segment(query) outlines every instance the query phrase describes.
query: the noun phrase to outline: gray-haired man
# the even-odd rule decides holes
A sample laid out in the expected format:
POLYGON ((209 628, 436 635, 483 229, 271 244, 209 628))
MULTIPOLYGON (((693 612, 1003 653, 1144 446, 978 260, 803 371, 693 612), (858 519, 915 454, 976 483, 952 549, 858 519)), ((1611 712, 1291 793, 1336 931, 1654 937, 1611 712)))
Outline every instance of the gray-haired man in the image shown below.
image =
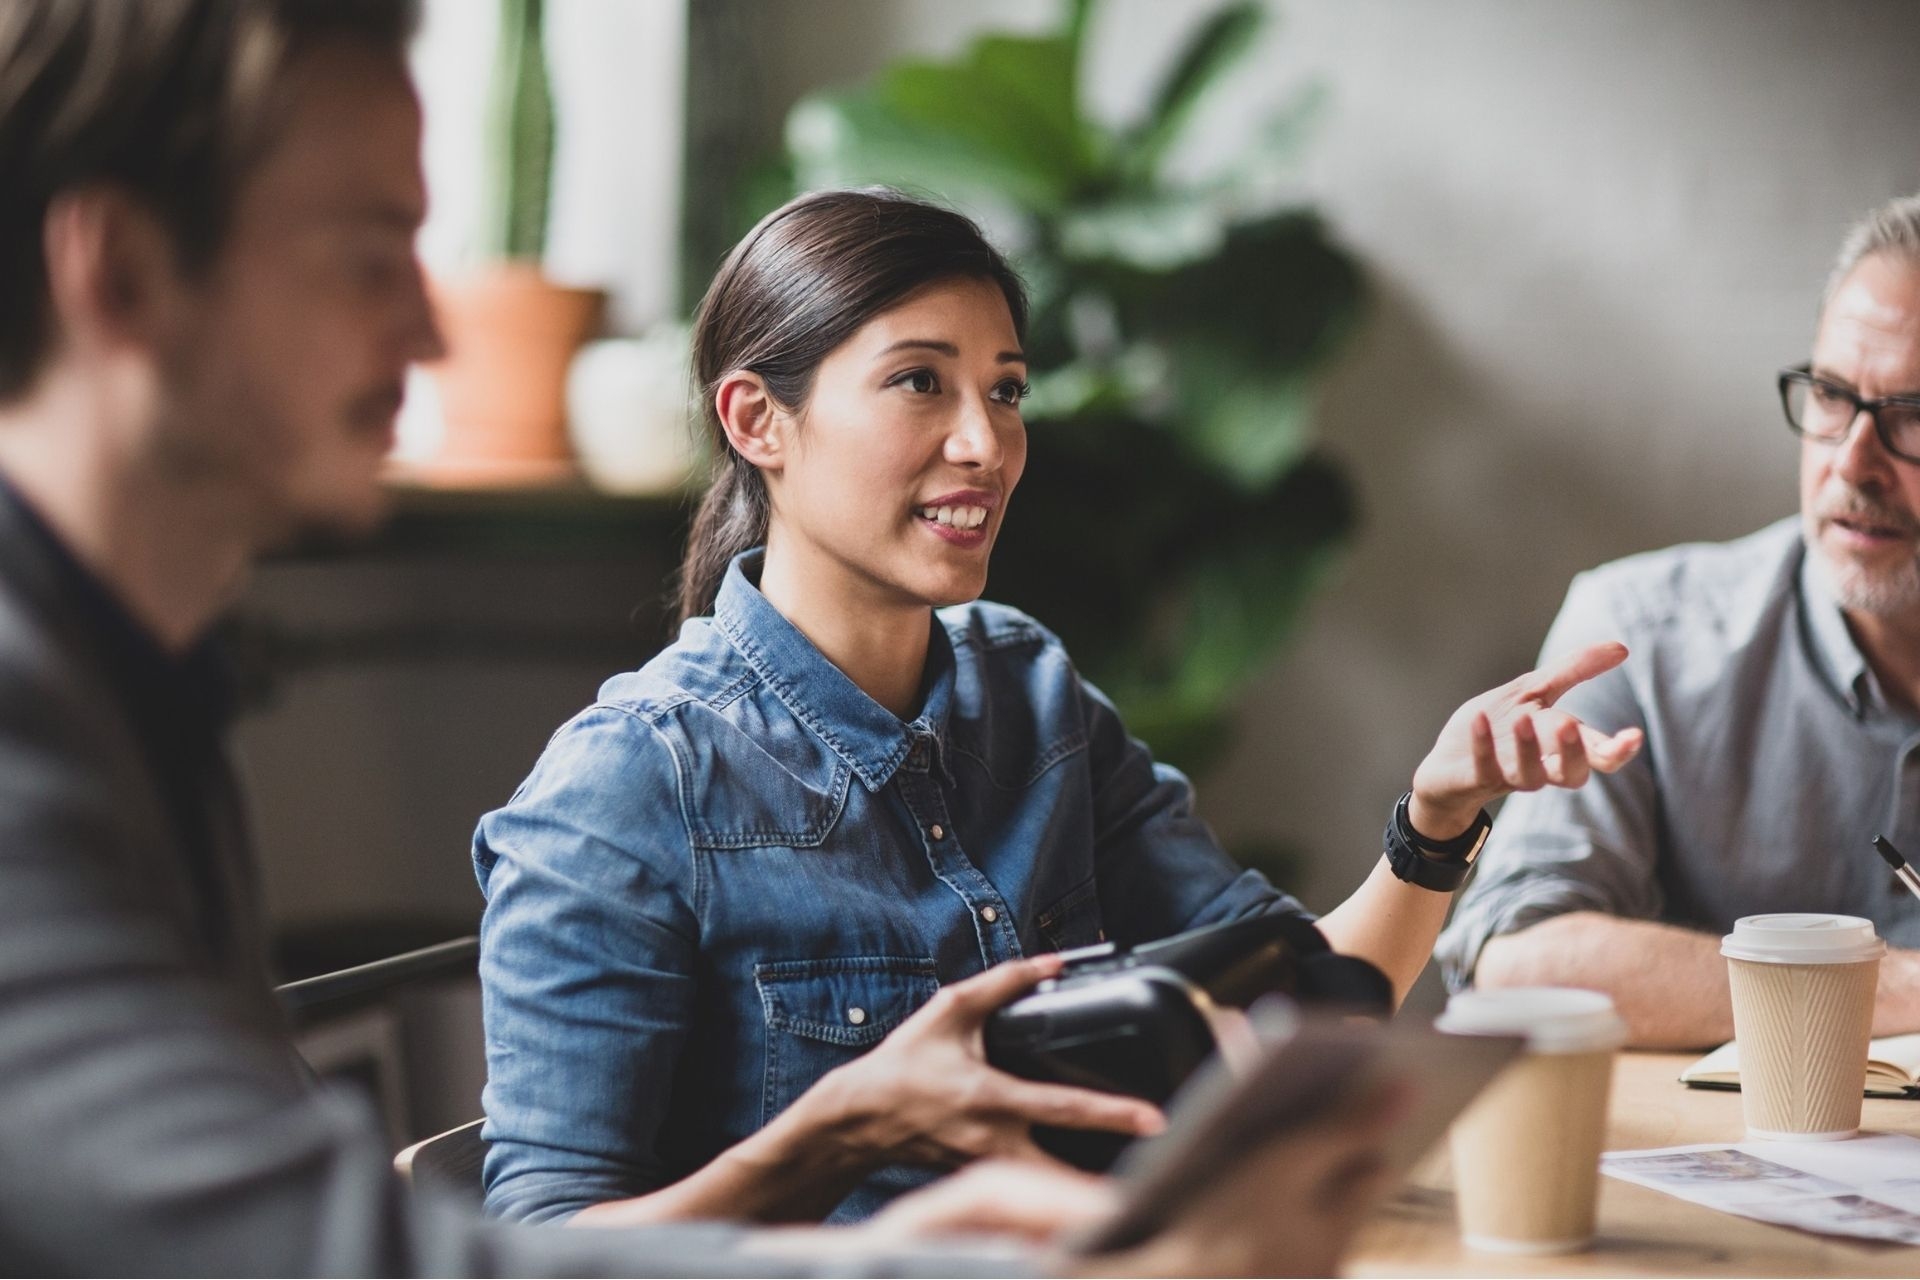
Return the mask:
POLYGON ((1633 655, 1623 666, 1569 693, 1563 705, 1600 729, 1645 728, 1648 748, 1626 768, 1580 789, 1518 796, 1508 804, 1438 953, 1451 986, 1565 984, 1609 990, 1642 1046, 1694 1046, 1731 1038, 1731 1013, 1719 938, 1739 916, 1772 911, 1832 911, 1870 917, 1895 946, 1882 965, 1874 1031, 1886 1035, 1920 1028, 1920 910, 1868 845, 1875 833, 1920 852, 1920 196, 1880 207, 1850 232, 1827 287, 1809 364, 1778 375, 1787 422, 1800 437, 1800 513, 1731 544, 1685 546, 1629 558, 1577 577, 1544 646, 1548 658, 1600 635, 1625 640, 1633 655))

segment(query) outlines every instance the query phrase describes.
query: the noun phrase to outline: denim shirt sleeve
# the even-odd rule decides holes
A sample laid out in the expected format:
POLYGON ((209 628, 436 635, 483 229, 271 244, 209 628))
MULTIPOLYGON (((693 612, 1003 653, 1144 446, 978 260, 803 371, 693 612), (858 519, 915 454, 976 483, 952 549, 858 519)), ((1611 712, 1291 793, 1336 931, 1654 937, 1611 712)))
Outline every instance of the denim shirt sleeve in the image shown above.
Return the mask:
POLYGON ((482 819, 474 841, 474 862, 487 902, 482 924, 481 968, 488 1067, 485 1181, 488 1209, 510 1218, 547 1222, 602 1201, 643 1193, 668 1181, 655 1147, 670 1084, 691 1017, 698 932, 690 860, 671 749, 646 718, 632 709, 602 705, 591 708, 560 729, 509 804, 482 819))
MULTIPOLYGON (((1578 790, 1551 788, 1510 796, 1500 811, 1476 871, 1435 951, 1448 987, 1457 991, 1469 986, 1481 951, 1487 941, 1560 914, 1588 910, 1641 919, 1658 918, 1663 902, 1657 877, 1659 797, 1652 743, 1614 775, 1596 773, 1578 790)), ((1589 643, 1624 638, 1633 652, 1627 663, 1570 690, 1557 705, 1605 732, 1648 725, 1634 677, 1655 659, 1650 638, 1612 593, 1604 571, 1577 577, 1541 651, 1542 667, 1589 643)))
POLYGON ((1221 847, 1210 829, 1193 811, 1193 788, 1182 772, 1154 760, 1145 744, 1128 734, 1115 707, 1098 689, 1083 680, 1081 684, 1095 812, 1095 862, 1101 912, 1113 940, 1132 945, 1192 928, 1274 911, 1311 916, 1300 902, 1275 888, 1260 872, 1240 868, 1221 847))

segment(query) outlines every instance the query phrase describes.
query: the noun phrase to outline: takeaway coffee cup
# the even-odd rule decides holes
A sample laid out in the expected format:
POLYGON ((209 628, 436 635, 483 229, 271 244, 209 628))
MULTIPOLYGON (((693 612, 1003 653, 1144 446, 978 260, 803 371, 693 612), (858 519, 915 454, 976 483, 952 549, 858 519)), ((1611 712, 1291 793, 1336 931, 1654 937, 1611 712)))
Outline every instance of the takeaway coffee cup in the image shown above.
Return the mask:
POLYGON ((1750 916, 1738 920, 1721 948, 1728 961, 1744 1114, 1750 1138, 1770 1140, 1821 1141, 1849 1138, 1858 1132, 1879 962, 1887 947, 1869 920, 1853 916, 1804 913, 1750 916))
POLYGON ((1600 1158, 1605 1134, 1614 1052, 1625 1040, 1626 1028, 1605 993, 1561 988, 1515 988, 1468 992, 1453 997, 1435 1026, 1448 1033, 1521 1035, 1528 1040, 1526 1055, 1507 1068, 1453 1125, 1450 1134, 1457 1209, 1463 1240, 1470 1248, 1501 1253, 1543 1254, 1574 1252, 1593 1241, 1600 1158))

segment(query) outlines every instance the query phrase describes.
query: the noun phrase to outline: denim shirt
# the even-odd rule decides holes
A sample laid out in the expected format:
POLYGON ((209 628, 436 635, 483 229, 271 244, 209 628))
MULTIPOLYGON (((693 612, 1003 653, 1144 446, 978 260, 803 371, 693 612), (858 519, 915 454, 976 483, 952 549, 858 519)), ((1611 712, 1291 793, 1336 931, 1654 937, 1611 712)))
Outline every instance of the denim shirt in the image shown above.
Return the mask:
MULTIPOLYGON (((639 670, 607 681, 594 704, 563 725, 507 806, 481 819, 473 850, 486 905, 481 957, 489 1077, 484 1094, 488 1207, 509 1217, 544 1221, 679 1180, 772 1119, 824 1074, 871 1048, 939 989, 1013 957, 1113 940, 1133 944, 1198 925, 1301 906, 1228 858, 1194 813, 1189 783, 1127 735, 1110 702, 1078 677, 1058 640, 1022 613, 983 602, 939 611, 931 628, 922 710, 905 723, 858 689, 759 593, 757 550, 733 562, 710 617, 688 621, 676 642, 639 670)), ((897 1167, 877 1174, 840 1205, 835 1220, 859 1218, 931 1173, 897 1167)))

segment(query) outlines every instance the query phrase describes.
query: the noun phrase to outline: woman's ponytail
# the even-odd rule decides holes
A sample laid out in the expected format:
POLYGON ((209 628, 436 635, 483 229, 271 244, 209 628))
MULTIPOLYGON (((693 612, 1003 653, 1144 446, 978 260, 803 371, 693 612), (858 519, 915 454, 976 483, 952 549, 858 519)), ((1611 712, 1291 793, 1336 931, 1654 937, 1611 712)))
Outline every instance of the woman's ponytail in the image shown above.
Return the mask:
POLYGON ((718 465, 719 471, 696 510, 678 580, 676 595, 677 620, 681 623, 710 612, 730 563, 740 553, 766 541, 769 507, 765 483, 757 469, 730 450, 718 465))

